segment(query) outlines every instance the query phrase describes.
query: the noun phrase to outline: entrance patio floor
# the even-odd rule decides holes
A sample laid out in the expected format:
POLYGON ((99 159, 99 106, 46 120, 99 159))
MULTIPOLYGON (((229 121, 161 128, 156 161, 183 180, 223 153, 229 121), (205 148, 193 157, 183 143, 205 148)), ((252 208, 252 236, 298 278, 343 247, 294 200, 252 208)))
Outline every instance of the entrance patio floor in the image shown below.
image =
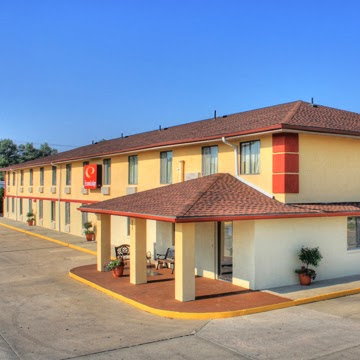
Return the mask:
POLYGON ((154 309, 177 312, 192 313, 205 313, 228 312, 283 303, 292 301, 286 298, 265 292, 249 290, 224 281, 210 279, 197 276, 195 281, 196 285, 196 301, 182 302, 175 300, 175 279, 170 269, 164 268, 157 270, 153 268, 148 269, 148 283, 137 285, 130 284, 129 269, 128 262, 122 278, 114 278, 111 272, 100 272, 96 270, 96 265, 88 265, 75 268, 70 271, 70 276, 73 274, 78 277, 94 284, 102 288, 154 309))

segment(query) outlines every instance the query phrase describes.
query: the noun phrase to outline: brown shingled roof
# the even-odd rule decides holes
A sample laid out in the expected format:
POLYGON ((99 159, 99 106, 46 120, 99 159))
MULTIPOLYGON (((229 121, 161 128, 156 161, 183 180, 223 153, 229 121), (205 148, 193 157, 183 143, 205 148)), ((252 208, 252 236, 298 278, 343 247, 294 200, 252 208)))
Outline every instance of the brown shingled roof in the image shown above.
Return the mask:
MULTIPOLYGON (((360 114, 318 105, 317 107, 302 101, 298 101, 234 114, 214 119, 209 119, 166 128, 162 130, 157 130, 101 142, 81 147, 54 155, 11 166, 12 169, 32 167, 53 163, 70 161, 87 158, 92 158, 125 152, 134 151, 156 147, 216 139, 220 139, 222 135, 226 137, 278 129, 291 129, 343 134, 360 136, 360 114)), ((0 169, 0 171, 7 171, 10 167, 0 169)))
MULTIPOLYGON (((303 207, 299 205, 290 205, 284 204, 261 193, 229 174, 216 174, 171 185, 116 198, 94 204, 81 207, 81 211, 96 213, 100 213, 160 220, 175 222, 223 220, 271 218, 277 218, 311 216, 328 216, 330 212, 325 212, 320 208, 303 207)), ((351 213, 355 212, 360 215, 360 208, 352 208, 347 212, 351 213)))

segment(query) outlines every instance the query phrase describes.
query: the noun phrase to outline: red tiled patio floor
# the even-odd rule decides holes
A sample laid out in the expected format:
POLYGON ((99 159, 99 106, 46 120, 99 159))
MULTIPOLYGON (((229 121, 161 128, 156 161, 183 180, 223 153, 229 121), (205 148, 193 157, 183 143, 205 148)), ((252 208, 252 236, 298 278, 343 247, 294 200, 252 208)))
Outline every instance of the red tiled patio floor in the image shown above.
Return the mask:
POLYGON ((129 277, 129 268, 125 268, 124 276, 120 278, 114 278, 111 272, 98 272, 95 265, 87 265, 72 269, 71 273, 111 291, 148 306, 156 309, 194 313, 220 312, 240 310, 269 305, 277 304, 290 301, 289 299, 281 297, 265 292, 249 290, 223 281, 209 279, 202 277, 196 277, 196 301, 182 302, 175 300, 175 281, 170 269, 151 269, 161 274, 156 276, 148 276, 148 283, 139 285, 130 284, 129 277))

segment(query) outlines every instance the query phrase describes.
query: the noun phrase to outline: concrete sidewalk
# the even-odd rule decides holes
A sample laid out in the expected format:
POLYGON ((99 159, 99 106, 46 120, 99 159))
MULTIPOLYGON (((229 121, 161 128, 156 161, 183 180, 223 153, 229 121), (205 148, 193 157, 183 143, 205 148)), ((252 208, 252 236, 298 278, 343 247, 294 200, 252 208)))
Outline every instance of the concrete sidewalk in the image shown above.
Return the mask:
POLYGON ((2 224, 13 227, 26 232, 34 234, 34 236, 38 235, 62 242, 71 245, 82 248, 86 250, 93 251, 95 254, 97 246, 96 241, 86 241, 85 236, 83 237, 73 235, 37 226, 29 226, 25 223, 2 217, 0 217, 0 225, 2 224))
POLYGON ((275 295, 282 296, 290 299, 295 300, 314 297, 320 296, 324 296, 328 294, 333 294, 341 292, 354 291, 359 290, 358 293, 360 293, 360 274, 355 275, 326 280, 316 281, 309 286, 294 285, 274 288, 264 290, 275 295))

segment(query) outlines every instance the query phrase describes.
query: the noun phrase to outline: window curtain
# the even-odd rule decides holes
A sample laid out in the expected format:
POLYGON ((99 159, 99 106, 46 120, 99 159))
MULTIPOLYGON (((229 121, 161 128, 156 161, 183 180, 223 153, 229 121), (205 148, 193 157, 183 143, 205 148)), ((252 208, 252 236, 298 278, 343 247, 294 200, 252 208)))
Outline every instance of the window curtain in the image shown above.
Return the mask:
POLYGON ((129 184, 137 184, 138 182, 138 156, 130 156, 129 159, 129 184))
POLYGON ((210 147, 203 147, 202 152, 202 175, 205 176, 217 173, 218 171, 218 147, 216 146, 212 146, 210 147))
POLYGON ((172 151, 167 151, 169 152, 161 152, 160 155, 160 183, 163 184, 168 184, 172 183, 172 151))

